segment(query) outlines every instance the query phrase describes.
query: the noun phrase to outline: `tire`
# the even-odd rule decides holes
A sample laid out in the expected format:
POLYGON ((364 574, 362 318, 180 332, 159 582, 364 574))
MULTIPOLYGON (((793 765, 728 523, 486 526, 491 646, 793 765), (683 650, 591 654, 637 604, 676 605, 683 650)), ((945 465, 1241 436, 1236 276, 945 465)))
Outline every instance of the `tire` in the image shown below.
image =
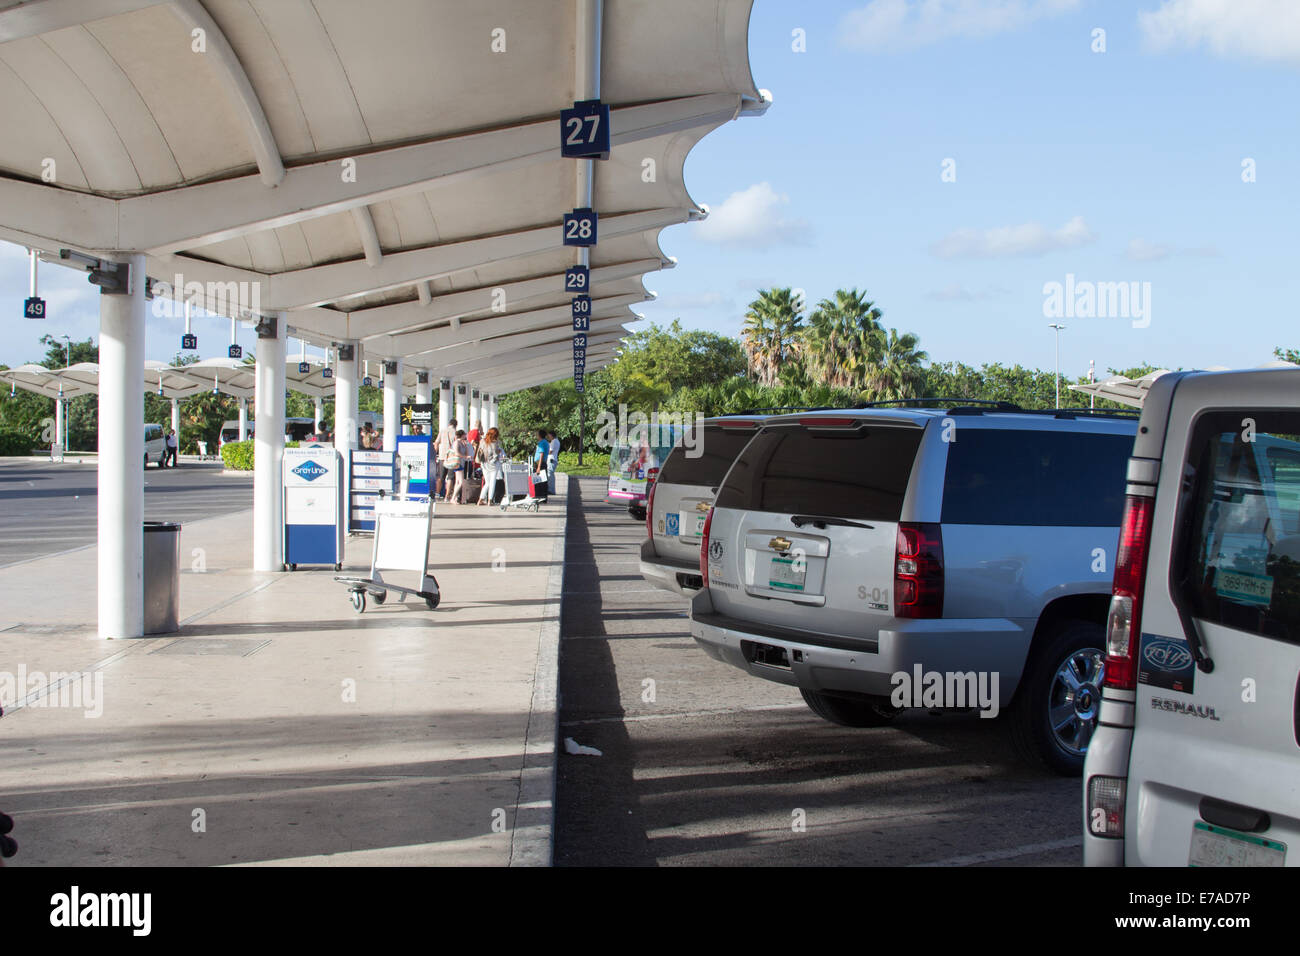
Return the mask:
POLYGON ((387 595, 387 591, 379 591, 375 592, 371 592, 370 596, 376 604, 381 605, 385 602, 387 595))
POLYGON ((430 610, 436 609, 440 602, 440 591, 437 584, 436 578, 432 578, 435 590, 431 592, 422 592, 421 596, 425 598, 426 607, 430 610))
POLYGON ((634 519, 638 521, 644 522, 646 518, 646 509, 641 507, 629 507, 629 512, 634 519))
POLYGON ((1078 620, 1066 620, 1057 624, 1041 640, 1031 653, 1010 711, 1010 734, 1016 750, 1028 762, 1065 776, 1081 776, 1088 743, 1095 728, 1101 701, 1101 685, 1104 674, 1104 628, 1101 623, 1078 620))
POLYGON ((359 614, 364 612, 366 604, 366 595, 364 590, 360 591, 354 591, 350 592, 350 601, 355 611, 359 614))
POLYGON ((904 709, 893 706, 886 697, 872 698, 864 696, 856 698, 838 697, 808 690, 801 689, 801 694, 809 708, 818 716, 832 723, 842 726, 860 728, 885 726, 892 722, 904 709))
POLYGON ((341 570, 341 563, 336 563, 334 567, 335 572, 340 572, 341 570))

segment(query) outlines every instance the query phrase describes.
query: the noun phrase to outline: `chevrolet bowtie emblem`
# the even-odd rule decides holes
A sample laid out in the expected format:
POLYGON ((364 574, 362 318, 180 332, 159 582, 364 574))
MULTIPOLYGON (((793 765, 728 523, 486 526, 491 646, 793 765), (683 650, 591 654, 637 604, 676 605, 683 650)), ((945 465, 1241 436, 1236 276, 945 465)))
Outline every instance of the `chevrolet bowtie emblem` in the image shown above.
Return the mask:
POLYGON ((703 513, 709 511, 711 505, 707 502, 701 501, 696 504, 696 511, 703 513))
POLYGON ((775 537, 769 541, 768 545, 771 549, 782 552, 790 550, 792 543, 791 541, 782 537, 775 537))

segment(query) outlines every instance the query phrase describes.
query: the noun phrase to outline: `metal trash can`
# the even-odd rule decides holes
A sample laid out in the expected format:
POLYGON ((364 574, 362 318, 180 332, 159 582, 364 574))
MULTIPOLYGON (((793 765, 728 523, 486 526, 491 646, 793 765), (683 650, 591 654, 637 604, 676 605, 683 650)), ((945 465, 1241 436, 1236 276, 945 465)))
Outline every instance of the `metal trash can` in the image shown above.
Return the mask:
POLYGON ((143 569, 144 631, 146 635, 171 633, 179 630, 179 572, 181 523, 145 520, 143 528, 143 569))

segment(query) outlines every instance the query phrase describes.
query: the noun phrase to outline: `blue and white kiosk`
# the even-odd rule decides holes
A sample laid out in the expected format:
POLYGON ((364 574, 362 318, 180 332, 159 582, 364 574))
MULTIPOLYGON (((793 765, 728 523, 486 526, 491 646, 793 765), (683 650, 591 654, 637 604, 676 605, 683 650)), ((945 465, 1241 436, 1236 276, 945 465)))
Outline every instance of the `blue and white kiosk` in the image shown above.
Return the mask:
POLYGON ((333 565, 335 570, 340 570, 343 554, 344 526, 343 474, 340 456, 333 447, 317 445, 283 450, 283 479, 284 563, 288 570, 296 570, 299 564, 333 565))

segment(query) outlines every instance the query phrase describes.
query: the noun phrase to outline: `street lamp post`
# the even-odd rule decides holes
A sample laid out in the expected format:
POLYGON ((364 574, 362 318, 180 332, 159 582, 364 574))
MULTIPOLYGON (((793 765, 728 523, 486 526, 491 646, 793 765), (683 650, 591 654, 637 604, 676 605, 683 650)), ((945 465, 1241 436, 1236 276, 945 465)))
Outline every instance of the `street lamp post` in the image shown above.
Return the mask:
POLYGON ((1048 326, 1056 331, 1056 363, 1055 378, 1056 408, 1060 410, 1060 361, 1059 348, 1060 332, 1066 328, 1064 325, 1057 323, 1052 323, 1048 326))
MULTIPOLYGON (((62 447, 61 449, 65 456, 68 451, 70 442, 68 433, 70 424, 69 417, 65 413, 64 417, 61 438, 62 447)), ((67 350, 67 360, 65 368, 70 368, 71 362, 71 344, 70 335, 64 334, 60 336, 65 339, 67 350)), ((60 387, 60 394, 56 401, 62 405, 64 401, 62 394, 62 387, 60 387)))

